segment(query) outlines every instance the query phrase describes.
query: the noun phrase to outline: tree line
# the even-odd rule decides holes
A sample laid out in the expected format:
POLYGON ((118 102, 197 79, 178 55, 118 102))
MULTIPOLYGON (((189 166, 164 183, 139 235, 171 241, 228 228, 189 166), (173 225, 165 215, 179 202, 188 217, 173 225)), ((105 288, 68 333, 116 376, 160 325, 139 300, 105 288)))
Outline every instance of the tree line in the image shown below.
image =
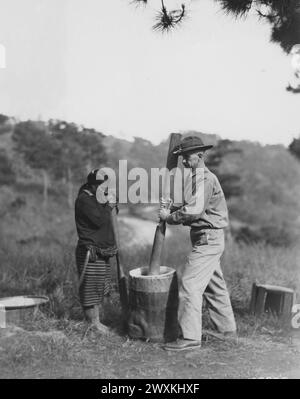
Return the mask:
MULTIPOLYGON (((51 183, 58 181, 66 184, 68 188, 68 202, 71 207, 73 204, 73 189, 74 183, 81 181, 83 176, 86 175, 93 165, 103 166, 106 162, 106 153, 103 144, 103 134, 93 129, 89 129, 75 124, 57 120, 50 120, 46 122, 30 120, 13 124, 11 131, 11 139, 13 146, 13 156, 10 160, 8 155, 3 149, 0 154, 0 163, 1 169, 0 184, 7 184, 10 182, 14 182, 17 178, 13 165, 16 158, 27 165, 37 174, 41 175, 43 180, 43 193, 44 205, 47 206, 48 200, 48 192, 51 183)), ((7 120, 0 116, 0 123, 7 120)), ((3 130, 8 133, 8 128, 3 130)))
MULTIPOLYGON (((118 171, 119 159, 126 159, 128 163, 128 169, 135 167, 142 167, 148 171, 154 167, 160 168, 164 166, 168 144, 167 140, 158 145, 154 145, 148 140, 136 136, 132 143, 112 137, 108 137, 98 131, 61 120, 37 121, 30 120, 18 122, 0 114, 0 133, 2 137, 6 134, 10 134, 12 146, 12 153, 10 154, 4 149, 0 150, 0 184, 10 184, 15 183, 18 177, 14 165, 18 161, 25 164, 34 174, 43 180, 43 204, 47 207, 49 187, 57 182, 65 184, 68 188, 68 206, 73 207, 73 197, 74 185, 82 183, 89 170, 107 165, 118 171)), ((230 153, 238 151, 230 140, 218 140, 214 148, 210 153, 207 159, 208 166, 218 175, 224 187, 225 194, 229 197, 240 193, 237 174, 222 172, 221 165, 223 158, 230 153)), ((206 139, 210 136, 197 132, 189 132, 185 134, 197 134, 206 139)))
MULTIPOLYGON (((60 120, 50 120, 46 122, 32 120, 19 122, 0 114, 0 133, 2 137, 9 136, 11 145, 4 146, 0 150, 0 185, 8 185, 16 183, 18 179, 16 168, 16 163, 21 163, 31 170, 33 174, 41 179, 43 188, 43 202, 45 207, 47 206, 49 189, 57 184, 67 186, 68 205, 73 208, 74 198, 74 187, 84 182, 86 176, 91 169, 106 166, 113 167, 117 172, 120 159, 126 159, 128 163, 128 169, 135 167, 142 167, 149 171, 153 167, 159 168, 164 167, 168 145, 168 140, 163 141, 159 145, 155 145, 150 141, 136 136, 133 142, 116 138, 112 136, 105 136, 102 132, 60 120)), ((199 132, 189 131, 185 135, 196 134, 209 144, 214 144, 214 148, 207 153, 206 165, 218 176, 227 199, 236 198, 243 196, 246 182, 241 180, 246 173, 241 168, 245 163, 245 156, 243 147, 240 143, 222 139, 213 135, 207 135, 199 132)), ((294 139, 287 150, 298 159, 300 159, 300 137, 294 139)))

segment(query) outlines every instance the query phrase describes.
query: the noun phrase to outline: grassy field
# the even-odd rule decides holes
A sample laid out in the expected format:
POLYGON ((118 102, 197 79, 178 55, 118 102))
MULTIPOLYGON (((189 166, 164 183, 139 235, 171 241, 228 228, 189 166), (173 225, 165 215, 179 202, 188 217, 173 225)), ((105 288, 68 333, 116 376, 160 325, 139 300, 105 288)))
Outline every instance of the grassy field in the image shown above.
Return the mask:
MULTIPOLYGON (((230 293, 240 336, 238 343, 225 343, 204 335, 203 346, 199 352, 173 354, 163 351, 161 345, 129 340, 120 322, 121 316, 116 278, 116 268, 112 263, 112 293, 105 305, 105 323, 114 328, 115 334, 108 338, 98 336, 93 332, 87 332, 77 294, 77 275, 74 256, 76 236, 71 212, 54 217, 55 204, 46 210, 36 210, 33 204, 22 217, 16 212, 2 230, 0 250, 0 297, 22 294, 46 294, 50 302, 34 316, 26 321, 22 329, 12 328, 0 330, 0 376, 4 378, 147 378, 201 378, 300 377, 299 346, 289 330, 273 315, 266 315, 259 320, 248 314, 251 289, 253 281, 287 286, 294 289, 300 303, 300 248, 296 246, 290 247, 274 247, 256 244, 250 245, 228 241, 221 262, 230 293), (26 226, 30 225, 30 232, 34 231, 35 222, 38 229, 35 236, 26 235, 26 226), (19 238, 13 241, 10 235, 19 238)), ((190 248, 188 228, 172 226, 167 234, 163 264, 176 268, 179 276, 190 248)), ((121 221, 120 226, 125 271, 149 264, 151 245, 129 246, 133 236, 139 235, 139 231, 133 230, 121 221)), ((211 328, 208 316, 204 311, 204 328, 211 328)))
MULTIPOLYGON (((54 243, 38 250, 36 243, 26 246, 18 246, 2 245, 1 251, 0 288, 1 296, 32 293, 50 295, 54 315, 68 317, 72 314, 73 309, 77 307, 77 275, 74 258, 75 240, 70 246, 66 245, 60 248, 54 243)), ((232 303, 236 311, 243 313, 247 312, 252 284, 254 282, 282 285, 294 289, 299 297, 300 289, 300 276, 299 272, 300 250, 298 246, 286 248, 281 247, 277 248, 256 244, 248 245, 232 241, 227 243, 222 259, 222 266, 231 296, 232 303)), ((172 234, 167 238, 163 258, 163 264, 173 267, 177 270, 179 277, 190 248, 188 229, 176 226, 170 227, 172 234)), ((150 258, 151 246, 147 245, 140 247, 126 247, 125 237, 122 241, 125 243, 123 251, 124 267, 127 272, 133 268, 147 265, 150 258)), ((115 281, 115 272, 114 261, 112 269, 113 285, 115 281)), ((122 235, 128 235, 127 228, 122 235)))

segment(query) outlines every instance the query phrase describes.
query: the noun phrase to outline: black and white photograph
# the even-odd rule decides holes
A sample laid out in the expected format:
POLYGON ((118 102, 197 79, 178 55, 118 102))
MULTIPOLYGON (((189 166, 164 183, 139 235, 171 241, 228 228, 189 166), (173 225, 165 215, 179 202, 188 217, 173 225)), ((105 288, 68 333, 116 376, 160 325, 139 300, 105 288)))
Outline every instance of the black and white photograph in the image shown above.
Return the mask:
POLYGON ((127 397, 149 394, 182 394, 203 395, 203 384, 209 380, 300 380, 300 0, 0 0, 0 380, 94 380, 97 397, 115 394, 127 397))

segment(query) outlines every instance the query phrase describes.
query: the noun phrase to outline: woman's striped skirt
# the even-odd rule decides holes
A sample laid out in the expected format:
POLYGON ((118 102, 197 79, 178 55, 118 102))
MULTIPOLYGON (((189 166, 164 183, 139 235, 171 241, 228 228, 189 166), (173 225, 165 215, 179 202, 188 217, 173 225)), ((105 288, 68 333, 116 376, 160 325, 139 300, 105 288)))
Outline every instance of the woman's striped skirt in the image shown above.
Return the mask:
POLYGON ((89 307, 97 305, 103 301, 104 296, 109 294, 110 288, 110 266, 107 258, 97 256, 97 259, 93 262, 89 259, 84 271, 85 262, 88 250, 85 246, 77 246, 76 251, 76 261, 80 284, 79 291, 79 296, 82 307, 89 307), (83 277, 81 278, 83 271, 84 273, 83 277))

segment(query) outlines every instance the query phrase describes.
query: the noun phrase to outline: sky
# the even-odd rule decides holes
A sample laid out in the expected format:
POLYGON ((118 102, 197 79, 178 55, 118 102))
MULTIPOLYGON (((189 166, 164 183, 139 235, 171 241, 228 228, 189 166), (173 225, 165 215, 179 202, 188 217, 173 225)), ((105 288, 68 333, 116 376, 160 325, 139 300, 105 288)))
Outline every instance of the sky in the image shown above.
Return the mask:
MULTIPOLYGON (((240 20, 225 15, 213 0, 187 1, 188 17, 182 26, 168 34, 159 34, 151 29, 160 0, 151 0, 149 7, 138 7, 128 0, 0 0, 0 42, 5 48, 6 68, 0 68, 0 113, 24 119, 62 119, 126 139, 139 136, 158 144, 172 132, 191 130, 217 134, 224 138, 257 141, 263 144, 288 144, 300 134, 300 123, 299 119, 300 95, 294 95, 284 90, 292 76, 290 57, 285 54, 277 44, 270 43, 270 27, 253 16, 240 20)), ((167 6, 178 2, 174 0, 164 0, 167 6)))

